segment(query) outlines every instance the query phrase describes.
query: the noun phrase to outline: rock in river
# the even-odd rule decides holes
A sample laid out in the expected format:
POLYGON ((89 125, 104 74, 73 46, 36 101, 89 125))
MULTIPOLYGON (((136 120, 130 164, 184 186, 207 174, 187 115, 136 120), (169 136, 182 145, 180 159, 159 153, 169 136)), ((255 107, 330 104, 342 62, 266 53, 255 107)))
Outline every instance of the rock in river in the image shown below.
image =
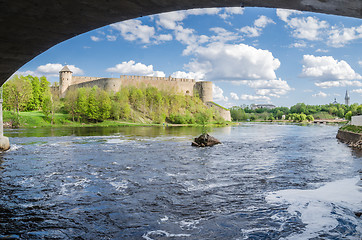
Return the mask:
POLYGON ((208 134, 203 134, 196 138, 195 139, 193 143, 192 141, 192 146, 202 147, 211 146, 218 144, 221 144, 221 142, 217 139, 213 137, 208 134))

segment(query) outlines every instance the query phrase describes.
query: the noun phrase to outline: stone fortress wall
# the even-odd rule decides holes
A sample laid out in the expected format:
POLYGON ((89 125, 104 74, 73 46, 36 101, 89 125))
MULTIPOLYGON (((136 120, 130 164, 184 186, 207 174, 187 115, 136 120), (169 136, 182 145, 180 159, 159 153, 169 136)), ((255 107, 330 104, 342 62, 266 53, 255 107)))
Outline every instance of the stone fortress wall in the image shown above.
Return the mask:
POLYGON ((213 91, 212 82, 204 81, 197 82, 193 79, 190 79, 167 77, 132 76, 122 75, 118 78, 108 78, 92 77, 72 76, 72 73, 66 65, 59 73, 59 93, 60 97, 64 98, 68 90, 84 87, 92 87, 96 86, 105 90, 108 91, 118 92, 122 87, 128 87, 132 86, 136 87, 151 86, 163 90, 173 91, 187 95, 192 96, 197 93, 202 101, 209 107, 214 106, 216 110, 218 110, 223 118, 228 121, 231 121, 230 113, 231 112, 220 107, 215 107, 217 105, 212 104, 213 98, 213 91))

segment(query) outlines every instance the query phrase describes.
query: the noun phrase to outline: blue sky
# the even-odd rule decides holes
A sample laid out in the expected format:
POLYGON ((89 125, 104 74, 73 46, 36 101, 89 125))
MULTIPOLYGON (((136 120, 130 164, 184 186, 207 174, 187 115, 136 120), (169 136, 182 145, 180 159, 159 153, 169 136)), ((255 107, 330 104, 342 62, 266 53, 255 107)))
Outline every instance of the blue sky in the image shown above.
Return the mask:
POLYGON ((58 72, 66 63, 75 75, 101 77, 117 77, 121 75, 139 75, 184 77, 214 82, 214 101, 227 107, 260 103, 270 103, 280 106, 291 106, 299 102, 310 104, 328 104, 336 98, 338 102, 344 103, 344 92, 348 89, 352 103, 362 103, 362 20, 351 18, 279 9, 253 8, 213 8, 173 12, 154 15, 112 24, 78 36, 57 45, 38 56, 18 70, 18 74, 46 75, 51 82, 58 81, 58 72))

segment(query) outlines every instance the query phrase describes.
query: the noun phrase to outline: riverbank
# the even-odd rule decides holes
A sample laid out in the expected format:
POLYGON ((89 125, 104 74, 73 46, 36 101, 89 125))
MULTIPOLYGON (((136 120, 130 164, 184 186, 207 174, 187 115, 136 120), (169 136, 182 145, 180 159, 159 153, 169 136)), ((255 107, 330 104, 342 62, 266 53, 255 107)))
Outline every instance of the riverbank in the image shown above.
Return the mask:
POLYGON ((347 144, 351 147, 358 149, 362 149, 362 126, 346 125, 339 129, 336 137, 342 142, 347 144))
MULTIPOLYGON (((199 127, 203 125, 197 124, 181 124, 161 123, 159 124, 147 122, 131 122, 122 120, 116 121, 110 120, 106 120, 101 122, 93 123, 87 123, 71 121, 71 117, 69 114, 59 113, 54 114, 53 125, 50 121, 41 111, 34 111, 30 112, 20 112, 20 119, 16 124, 21 128, 34 128, 47 127, 51 128, 68 127, 106 127, 129 126, 188 126, 199 127)), ((14 114, 8 111, 4 111, 4 128, 13 128, 14 118, 14 114)), ((236 124, 231 122, 212 122, 206 125, 209 127, 216 127, 229 125, 236 124)))

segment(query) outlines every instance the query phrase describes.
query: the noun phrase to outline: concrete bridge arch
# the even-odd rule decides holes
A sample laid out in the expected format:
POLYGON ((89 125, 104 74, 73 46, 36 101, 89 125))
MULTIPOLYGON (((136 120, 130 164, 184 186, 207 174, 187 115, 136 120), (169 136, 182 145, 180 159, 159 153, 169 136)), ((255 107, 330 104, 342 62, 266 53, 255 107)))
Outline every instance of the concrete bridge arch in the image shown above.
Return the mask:
POLYGON ((222 7, 265 7, 291 9, 338 15, 358 18, 362 18, 362 0, 356 0, 196 0, 184 0, 180 1, 174 0, 86 0, 82 1, 78 0, 2 0, 0 4, 0 86, 4 83, 11 75, 23 65, 44 51, 61 42, 88 31, 116 22, 148 15, 164 12, 197 8, 222 7))

